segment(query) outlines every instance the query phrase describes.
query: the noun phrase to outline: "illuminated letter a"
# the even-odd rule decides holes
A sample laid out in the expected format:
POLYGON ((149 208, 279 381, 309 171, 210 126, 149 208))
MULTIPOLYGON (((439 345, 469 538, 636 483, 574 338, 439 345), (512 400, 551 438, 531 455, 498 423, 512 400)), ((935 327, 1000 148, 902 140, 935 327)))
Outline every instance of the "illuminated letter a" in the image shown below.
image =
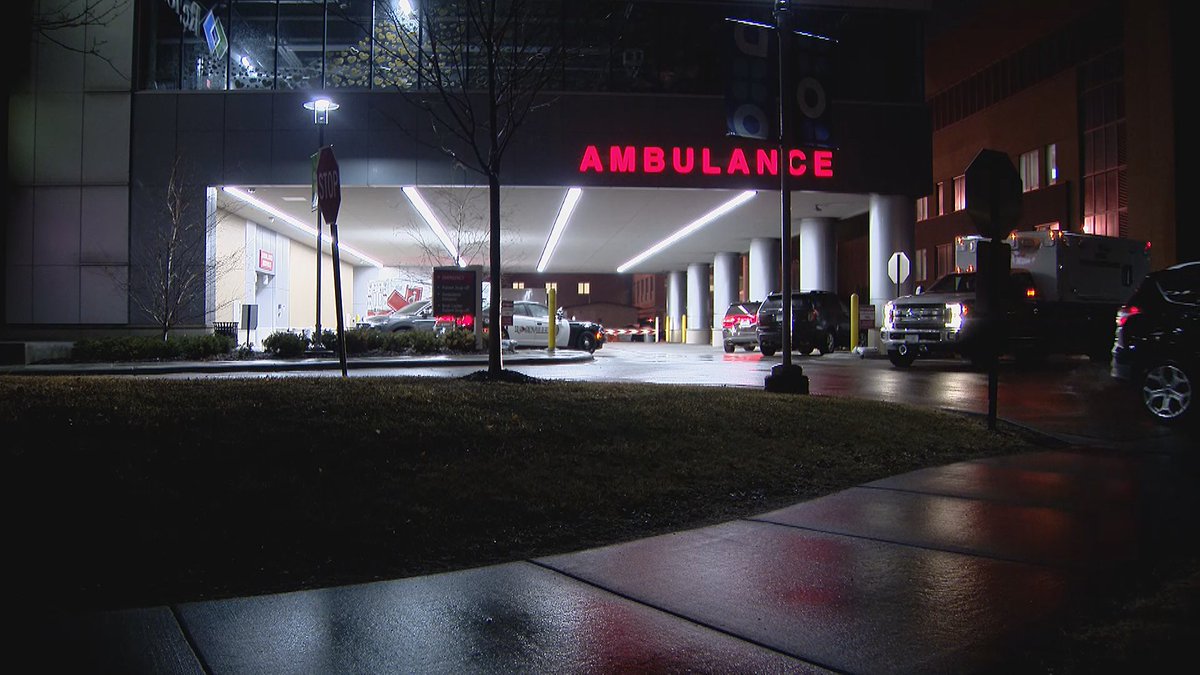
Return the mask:
POLYGON ((586 147, 584 155, 579 168, 579 173, 587 173, 590 169, 599 172, 603 172, 603 166, 599 156, 597 147, 593 144, 586 147))

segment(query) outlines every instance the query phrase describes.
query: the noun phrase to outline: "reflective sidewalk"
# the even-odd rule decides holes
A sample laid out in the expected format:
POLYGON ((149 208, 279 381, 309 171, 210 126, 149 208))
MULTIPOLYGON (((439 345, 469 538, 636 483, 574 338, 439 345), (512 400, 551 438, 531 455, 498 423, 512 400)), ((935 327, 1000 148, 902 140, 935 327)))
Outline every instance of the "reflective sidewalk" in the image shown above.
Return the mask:
POLYGON ((1191 530, 1196 503, 1186 475, 1162 457, 1127 457, 1074 449, 958 463, 888 478, 752 518, 587 551, 458 572, 351 586, 79 616, 63 616, 34 627, 52 655, 46 666, 124 673, 326 673, 593 672, 630 671, 928 673, 999 672, 1048 634, 1067 611, 1100 599, 1191 530))

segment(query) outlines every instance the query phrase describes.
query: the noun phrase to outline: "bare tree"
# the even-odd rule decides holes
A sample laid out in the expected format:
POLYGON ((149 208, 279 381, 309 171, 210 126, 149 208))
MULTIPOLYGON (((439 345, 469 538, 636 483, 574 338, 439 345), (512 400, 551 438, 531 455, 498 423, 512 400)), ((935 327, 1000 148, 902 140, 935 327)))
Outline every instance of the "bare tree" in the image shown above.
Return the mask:
MULTIPOLYGON (((69 51, 93 56, 101 60, 120 76, 128 78, 128 74, 121 72, 110 59, 100 51, 108 43, 92 35, 88 41, 76 46, 62 38, 62 32, 73 28, 106 26, 121 16, 130 6, 129 0, 44 0, 39 8, 31 14, 32 31, 38 39, 47 41, 69 51)), ((32 8, 35 3, 28 0, 27 7, 32 8)))
MULTIPOLYGON (((489 197, 488 237, 490 292, 489 325, 500 326, 501 233, 500 179, 503 160, 517 132, 532 111, 545 101, 539 96, 559 73, 564 56, 560 27, 536 9, 549 6, 532 0, 442 0, 421 4, 418 17, 402 14, 395 3, 378 3, 377 12, 374 49, 377 58, 389 62, 389 67, 378 69, 376 77, 405 91, 415 86, 419 93, 406 97, 422 109, 431 122, 438 148, 458 163, 486 178, 489 197)), ((498 376, 502 369, 500 331, 489 332, 489 375, 498 376)))
POLYGON ((206 312, 219 310, 232 304, 232 300, 221 301, 223 307, 205 308, 207 285, 239 268, 241 261, 238 252, 221 257, 210 253, 220 219, 203 208, 193 208, 188 184, 184 179, 179 157, 173 162, 166 189, 163 225, 134 245, 140 251, 142 264, 130 267, 128 280, 122 284, 134 306, 154 325, 158 327, 164 341, 175 326, 202 321, 206 312))
MULTIPOLYGON (((489 232, 488 207, 479 198, 485 191, 477 187, 460 188, 434 188, 426 191, 430 197, 427 201, 439 217, 451 242, 459 254, 460 260, 454 260, 439 238, 435 236, 422 219, 411 220, 393 229, 393 235, 417 246, 424 263, 434 266, 463 264, 468 265, 482 264, 489 253, 489 232)), ((510 212, 502 210, 501 220, 508 223, 502 233, 502 246, 514 245, 520 240, 519 229, 509 220, 510 212)), ((521 263, 520 256, 508 256, 508 264, 521 263)))

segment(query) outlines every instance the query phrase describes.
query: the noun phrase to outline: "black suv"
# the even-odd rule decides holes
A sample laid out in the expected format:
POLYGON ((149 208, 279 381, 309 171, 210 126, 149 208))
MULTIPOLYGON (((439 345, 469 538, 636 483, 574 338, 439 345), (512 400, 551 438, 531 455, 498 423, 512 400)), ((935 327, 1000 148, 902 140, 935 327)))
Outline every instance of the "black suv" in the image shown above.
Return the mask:
POLYGON ((1176 422, 1195 417, 1196 400, 1195 387, 1200 377, 1200 260, 1178 265, 1147 275, 1126 305, 1119 310, 1116 319, 1115 343, 1112 352, 1111 375, 1132 382, 1141 389, 1142 400, 1147 410, 1162 422, 1176 422))
MULTIPOLYGON (((834 293, 827 291, 811 291, 792 294, 792 350, 806 354, 816 348, 822 355, 849 344, 850 322, 848 309, 834 293)), ((758 317, 757 337, 760 350, 764 356, 773 356, 781 348, 782 293, 770 293, 759 308, 758 317)))

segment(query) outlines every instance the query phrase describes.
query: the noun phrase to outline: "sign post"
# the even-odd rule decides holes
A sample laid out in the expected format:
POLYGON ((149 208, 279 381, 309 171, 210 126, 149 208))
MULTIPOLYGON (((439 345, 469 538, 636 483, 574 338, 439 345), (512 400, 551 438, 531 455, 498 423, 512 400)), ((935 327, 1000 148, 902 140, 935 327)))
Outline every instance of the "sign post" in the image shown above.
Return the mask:
POLYGON ((980 352, 975 358, 985 360, 988 368, 988 429, 996 430, 998 387, 997 365, 1007 332, 1005 290, 1009 283, 1010 267, 1010 248, 1004 240, 1020 219, 1022 187, 1020 176, 1007 154, 994 150, 982 149, 966 169, 965 184, 967 213, 977 230, 985 239, 977 244, 976 309, 981 326, 980 352))
POLYGON ((330 145, 321 148, 317 166, 317 187, 318 205, 322 216, 330 225, 332 240, 332 248, 337 336, 342 377, 348 377, 347 368, 345 335, 337 219, 341 201, 340 182, 340 170, 330 145))

